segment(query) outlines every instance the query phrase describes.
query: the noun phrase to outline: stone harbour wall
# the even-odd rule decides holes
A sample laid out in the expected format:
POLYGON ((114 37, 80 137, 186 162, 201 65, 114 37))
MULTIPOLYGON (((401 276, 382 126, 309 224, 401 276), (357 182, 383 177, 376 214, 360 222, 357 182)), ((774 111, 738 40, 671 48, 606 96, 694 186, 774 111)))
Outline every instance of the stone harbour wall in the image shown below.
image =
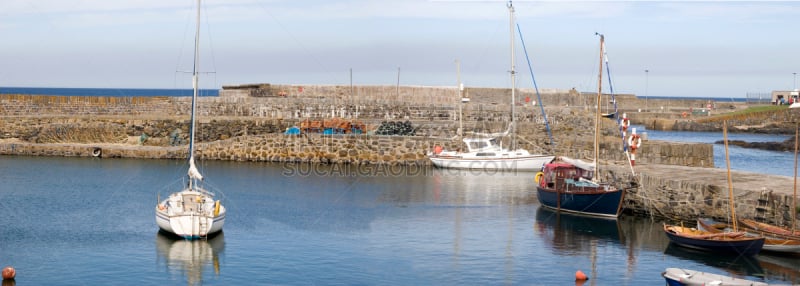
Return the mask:
MULTIPOLYGON (((260 135, 243 136, 210 142, 200 143, 196 146, 196 157, 201 160, 219 160, 269 162, 298 162, 344 164, 373 164, 430 166, 426 153, 436 145, 454 148, 449 142, 436 139, 411 136, 351 135, 324 135, 318 134, 298 135, 266 134, 260 135)), ((0 143, 0 155, 53 156, 154 159, 187 159, 188 145, 172 146, 148 146, 108 143, 49 143, 39 144, 13 140, 0 143)))
MULTIPOLYGON (((729 222, 731 217, 730 200, 726 170, 713 168, 694 168, 681 166, 655 165, 637 167, 637 175, 632 175, 629 168, 618 164, 601 168, 601 176, 609 178, 621 178, 625 181, 637 182, 639 186, 626 192, 624 204, 625 212, 638 215, 683 222, 693 226, 696 218, 713 218, 719 221, 729 222)), ((732 171, 733 199, 737 218, 748 218, 783 226, 791 227, 792 215, 793 195, 783 189, 792 184, 792 178, 737 171, 732 171)))

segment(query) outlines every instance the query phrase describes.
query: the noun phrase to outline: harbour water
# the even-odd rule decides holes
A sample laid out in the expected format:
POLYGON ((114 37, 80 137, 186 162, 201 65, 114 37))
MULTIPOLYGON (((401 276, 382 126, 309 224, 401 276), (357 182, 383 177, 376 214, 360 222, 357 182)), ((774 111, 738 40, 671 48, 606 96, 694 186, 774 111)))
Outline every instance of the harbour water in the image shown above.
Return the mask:
MULTIPOLYGON (((729 145, 729 154, 731 161, 731 169, 736 170, 767 174, 786 176, 794 176, 794 152, 780 152, 746 148, 729 145)), ((639 132, 646 132, 649 140, 656 140, 678 142, 683 142, 706 143, 713 144, 714 161, 714 167, 725 169, 726 167, 724 144, 714 144, 715 142, 724 140, 721 132, 676 132, 647 130, 641 126, 635 126, 639 132)), ((728 140, 740 140, 748 142, 782 142, 795 136, 792 135, 757 134, 751 133, 728 133, 728 140)))
POLYGON ((176 191, 187 171, 183 160, 152 160, 0 156, 0 265, 14 265, 19 285, 320 285, 500 285, 573 285, 576 270, 584 271, 591 279, 584 285, 664 285, 661 273, 666 267, 681 267, 775 283, 800 283, 797 259, 765 255, 725 258, 671 247, 658 222, 645 218, 622 217, 617 221, 560 215, 539 208, 530 173, 493 173, 396 167, 368 167, 203 161, 200 167, 208 183, 229 210, 223 234, 205 241, 174 240, 158 234, 153 214, 158 197, 176 191))

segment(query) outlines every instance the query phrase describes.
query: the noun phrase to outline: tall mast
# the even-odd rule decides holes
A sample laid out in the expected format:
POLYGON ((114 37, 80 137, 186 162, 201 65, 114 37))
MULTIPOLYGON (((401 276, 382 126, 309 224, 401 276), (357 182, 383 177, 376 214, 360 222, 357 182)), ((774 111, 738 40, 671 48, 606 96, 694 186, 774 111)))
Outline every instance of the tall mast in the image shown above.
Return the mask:
POLYGON ((515 73, 515 53, 514 44, 515 40, 514 33, 514 9, 511 1, 508 2, 510 29, 510 64, 511 89, 511 117, 510 121, 511 127, 511 143, 510 150, 516 150, 516 139, 515 132, 516 134, 515 117, 515 90, 516 86, 515 73))
POLYGON ((191 108, 191 124, 190 131, 189 154, 189 163, 190 167, 188 172, 190 184, 194 184, 193 179, 202 180, 202 176, 197 169, 194 160, 194 154, 195 144, 194 144, 196 129, 196 120, 195 116, 197 107, 198 91, 199 50, 200 32, 200 24, 201 0, 197 0, 196 25, 194 56, 192 75, 193 94, 191 108))
POLYGON ((725 151, 725 155, 727 171, 727 180, 729 192, 729 203, 731 215, 731 221, 733 228, 734 232, 738 231, 738 227, 735 210, 733 191, 731 174, 728 144, 727 129, 727 120, 723 120, 723 138, 725 151))
POLYGON ((594 155, 595 175, 593 178, 599 177, 599 135, 600 113, 600 109, 602 90, 602 82, 603 64, 604 42, 604 34, 595 33, 600 36, 600 60, 598 78, 598 90, 596 102, 596 114, 595 127, 594 150, 594 155))

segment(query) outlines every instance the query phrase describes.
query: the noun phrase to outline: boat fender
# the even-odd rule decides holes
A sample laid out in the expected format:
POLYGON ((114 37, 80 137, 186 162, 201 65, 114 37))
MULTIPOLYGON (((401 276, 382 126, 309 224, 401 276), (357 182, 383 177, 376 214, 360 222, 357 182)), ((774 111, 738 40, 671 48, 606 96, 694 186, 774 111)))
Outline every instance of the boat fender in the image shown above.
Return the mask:
POLYGON ((219 216, 220 210, 220 202, 218 199, 216 202, 215 200, 214 215, 215 217, 219 216))
POLYGON ((93 157, 101 157, 102 153, 102 149, 99 147, 94 147, 91 154, 92 154, 93 157))
POLYGON ((535 176, 535 181, 536 183, 540 183, 541 179, 544 175, 544 173, 542 172, 537 172, 535 176))

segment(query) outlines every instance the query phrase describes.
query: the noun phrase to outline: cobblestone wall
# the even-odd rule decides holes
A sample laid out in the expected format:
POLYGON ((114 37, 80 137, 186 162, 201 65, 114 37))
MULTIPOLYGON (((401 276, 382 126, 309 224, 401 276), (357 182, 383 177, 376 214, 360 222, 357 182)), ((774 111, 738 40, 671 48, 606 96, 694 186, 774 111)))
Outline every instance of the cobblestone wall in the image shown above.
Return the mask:
MULTIPOLYGON (((246 135, 261 135, 283 131, 303 120, 313 120, 337 117, 361 121, 373 130, 384 121, 409 121, 415 126, 417 135, 429 138, 454 138, 460 125, 465 132, 499 132, 505 130, 510 120, 510 89, 488 88, 466 88, 463 95, 471 101, 462 105, 456 87, 368 86, 279 85, 260 84, 254 91, 251 86, 222 90, 219 97, 201 97, 198 108, 200 121, 198 136, 200 143, 246 135), (463 121, 459 122, 459 114, 463 115, 463 121)), ((134 143, 146 135, 145 145, 166 146, 186 141, 188 132, 189 97, 123 97, 0 95, 0 116, 6 117, 0 123, 0 139, 19 138, 24 141, 43 143, 134 143), (36 114, 35 119, 26 116, 36 114)), ((566 90, 542 90, 538 96, 533 89, 519 89, 517 95, 518 145, 537 153, 555 153, 581 158, 592 158, 591 108, 584 105, 596 99, 595 94, 566 90), (555 145, 551 145, 539 107, 532 104, 540 97, 545 104, 555 145)), ((638 155, 638 162, 709 167, 713 166, 711 147, 703 144, 674 144, 653 141, 645 143, 638 155)), ((608 160, 626 160, 615 137, 615 126, 603 126, 607 131, 601 142, 601 157, 608 160)), ((621 108, 639 105, 640 100, 631 95, 617 95, 617 103, 621 108)), ((440 140, 457 147, 461 144, 458 140, 440 140)))
POLYGON ((172 99, 168 97, 118 97, 96 96, 49 96, 27 95, 0 94, 0 116, 53 115, 131 115, 154 114, 172 114, 175 110, 172 104, 172 99))
MULTIPOLYGON (((301 135, 265 134, 240 137, 197 144, 196 156, 201 160, 215 160, 325 163, 411 165, 425 166, 430 165, 425 153, 436 145, 452 148, 449 142, 430 138, 403 136, 347 135, 323 135, 319 134, 301 135)), ((148 146, 106 143, 51 143, 39 144, 17 141, 0 143, 0 155, 56 156, 70 156, 87 157, 96 156, 96 152, 100 151, 99 157, 112 158, 121 157, 151 159, 186 159, 187 145, 173 146, 148 146)))
MULTIPOLYGON (((695 218, 708 217, 723 221, 729 221, 731 216, 729 192, 724 170, 707 170, 698 174, 692 174, 695 170, 690 168, 670 167, 663 172, 645 171, 636 176, 640 187, 627 192, 624 207, 633 213, 682 221, 693 225, 695 218), (706 178, 695 178, 699 175, 706 178)), ((744 182, 753 182, 757 184, 766 178, 788 184, 791 179, 784 177, 734 171, 733 189, 735 210, 737 218, 749 218, 777 225, 791 226, 792 195, 785 192, 779 192, 770 185, 758 186, 744 182)), ((623 167, 615 166, 605 172, 614 176, 629 176, 630 171, 623 167)))

